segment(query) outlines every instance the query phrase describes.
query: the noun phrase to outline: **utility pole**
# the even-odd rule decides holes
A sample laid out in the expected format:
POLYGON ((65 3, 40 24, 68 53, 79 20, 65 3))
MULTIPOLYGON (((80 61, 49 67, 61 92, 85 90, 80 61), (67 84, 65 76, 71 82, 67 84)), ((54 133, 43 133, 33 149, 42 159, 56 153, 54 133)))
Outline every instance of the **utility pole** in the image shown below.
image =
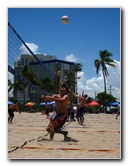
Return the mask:
POLYGON ((56 65, 56 93, 58 94, 60 90, 60 70, 57 64, 56 65))
POLYGON ((96 99, 96 90, 95 92, 95 101, 96 99))
POLYGON ((113 87, 110 85, 110 88, 107 90, 110 90, 110 96, 112 92, 112 90, 115 90, 111 88, 113 87))
MULTIPOLYGON (((82 78, 79 76, 77 76, 76 79, 77 80, 76 83, 76 93, 78 96, 78 79, 82 78)), ((78 104, 79 98, 77 98, 76 103, 77 106, 78 104)))

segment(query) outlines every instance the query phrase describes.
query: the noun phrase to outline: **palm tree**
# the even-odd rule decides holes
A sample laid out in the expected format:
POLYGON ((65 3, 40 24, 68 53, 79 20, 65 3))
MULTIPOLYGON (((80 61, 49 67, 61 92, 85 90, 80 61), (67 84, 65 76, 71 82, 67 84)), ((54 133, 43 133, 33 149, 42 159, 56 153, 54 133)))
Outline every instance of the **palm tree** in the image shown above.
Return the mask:
POLYGON ((30 66, 25 65, 21 70, 21 74, 26 78, 32 82, 34 84, 38 84, 39 82, 38 76, 36 74, 30 66))
POLYGON ((113 54, 109 52, 106 50, 101 51, 101 49, 99 53, 100 59, 95 59, 94 64, 96 69, 96 73, 99 74, 100 66, 102 69, 102 71, 104 83, 104 95, 105 93, 104 98, 104 102, 105 108, 106 110, 106 80, 107 76, 109 76, 108 70, 107 69, 107 65, 112 67, 116 67, 114 63, 117 63, 115 61, 110 58, 113 54))
MULTIPOLYGON (((80 63, 75 63, 73 71, 75 72, 75 77, 76 81, 78 79, 77 74, 78 72, 82 71, 82 66, 84 66, 80 63)), ((78 93, 77 88, 77 81, 76 82, 76 86, 75 93, 77 94, 78 93)), ((78 103, 76 98, 76 105, 78 103)))
POLYGON ((74 67, 73 71, 74 69, 75 74, 77 74, 77 72, 82 71, 82 66, 84 66, 80 63, 75 63, 74 67))
POLYGON ((66 81, 64 83, 69 87, 67 88, 75 87, 76 82, 75 79, 75 74, 72 72, 71 72, 67 74, 66 81))
POLYGON ((50 78, 46 76, 46 77, 41 78, 40 81, 41 85, 41 89, 49 92, 53 92, 54 87, 53 86, 50 78))
MULTIPOLYGON (((82 71, 82 66, 84 66, 80 63, 75 63, 73 70, 75 72, 75 76, 77 80, 77 73, 81 71, 82 71)), ((76 83, 76 94, 77 92, 77 81, 76 83)))
MULTIPOLYGON (((32 83, 35 85, 39 85, 39 78, 38 77, 31 67, 27 65, 26 65, 22 68, 21 69, 21 74, 26 78, 32 83)), ((30 88, 28 85, 29 93, 29 98, 31 98, 31 86, 30 88)), ((25 101, 25 89, 27 86, 27 85, 24 84, 24 103, 25 101)))
POLYGON ((12 81, 8 79, 8 94, 11 90, 13 94, 13 98, 14 96, 16 99, 17 95, 16 97, 18 91, 23 92, 24 91, 24 87, 22 82, 20 80, 16 79, 15 78, 14 83, 10 82, 12 81))

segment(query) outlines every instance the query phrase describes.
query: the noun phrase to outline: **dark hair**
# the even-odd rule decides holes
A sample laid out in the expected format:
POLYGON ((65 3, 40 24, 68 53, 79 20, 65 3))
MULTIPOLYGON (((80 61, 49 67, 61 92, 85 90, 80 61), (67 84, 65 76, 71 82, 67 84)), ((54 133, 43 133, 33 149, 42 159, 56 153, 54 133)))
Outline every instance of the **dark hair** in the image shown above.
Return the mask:
POLYGON ((67 91, 67 94, 69 92, 68 87, 64 84, 63 83, 62 88, 64 87, 67 91))
POLYGON ((83 96, 86 98, 89 96, 87 94, 83 96))

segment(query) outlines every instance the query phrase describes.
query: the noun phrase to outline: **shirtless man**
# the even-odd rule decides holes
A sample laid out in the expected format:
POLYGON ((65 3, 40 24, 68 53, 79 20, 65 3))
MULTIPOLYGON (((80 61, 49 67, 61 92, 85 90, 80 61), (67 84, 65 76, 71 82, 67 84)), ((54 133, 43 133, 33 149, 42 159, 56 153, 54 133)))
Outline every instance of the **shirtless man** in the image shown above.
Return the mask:
POLYGON ((12 122, 12 121, 14 117, 14 112, 12 111, 17 110, 21 115, 21 111, 20 113, 18 106, 18 102, 16 101, 15 100, 14 104, 9 106, 8 111, 9 117, 8 118, 8 122, 12 122))
POLYGON ((74 94, 74 96, 80 99, 80 109, 78 113, 78 116, 81 116, 83 119, 84 122, 84 116, 83 115, 85 112, 85 103, 86 99, 88 96, 86 93, 85 95, 83 90, 82 95, 83 96, 81 96, 74 94))
POLYGON ((64 135, 64 139, 66 139, 68 132, 66 131, 59 131, 59 130, 65 123, 67 119, 67 115, 68 111, 67 113, 68 103, 68 89, 66 85, 65 84, 63 85, 62 86, 60 94, 55 94, 52 96, 46 96, 42 95, 41 98, 42 100, 51 101, 56 101, 57 108, 56 111, 57 116, 56 116, 48 126, 46 129, 50 134, 50 140, 53 140, 54 134, 55 133, 60 133, 64 135))

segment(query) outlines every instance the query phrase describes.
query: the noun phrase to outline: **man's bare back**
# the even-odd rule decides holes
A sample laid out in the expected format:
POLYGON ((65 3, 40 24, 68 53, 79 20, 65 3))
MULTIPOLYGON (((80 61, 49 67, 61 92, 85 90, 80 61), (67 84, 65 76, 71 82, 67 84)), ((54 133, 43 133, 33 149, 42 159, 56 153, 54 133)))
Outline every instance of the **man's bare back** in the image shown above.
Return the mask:
POLYGON ((81 96, 74 94, 74 96, 80 99, 80 107, 85 107, 86 97, 87 99, 87 95, 88 94, 84 95, 84 90, 82 93, 82 96, 81 96))
POLYGON ((81 97, 80 100, 80 107, 85 107, 85 101, 86 101, 84 97, 81 97))

